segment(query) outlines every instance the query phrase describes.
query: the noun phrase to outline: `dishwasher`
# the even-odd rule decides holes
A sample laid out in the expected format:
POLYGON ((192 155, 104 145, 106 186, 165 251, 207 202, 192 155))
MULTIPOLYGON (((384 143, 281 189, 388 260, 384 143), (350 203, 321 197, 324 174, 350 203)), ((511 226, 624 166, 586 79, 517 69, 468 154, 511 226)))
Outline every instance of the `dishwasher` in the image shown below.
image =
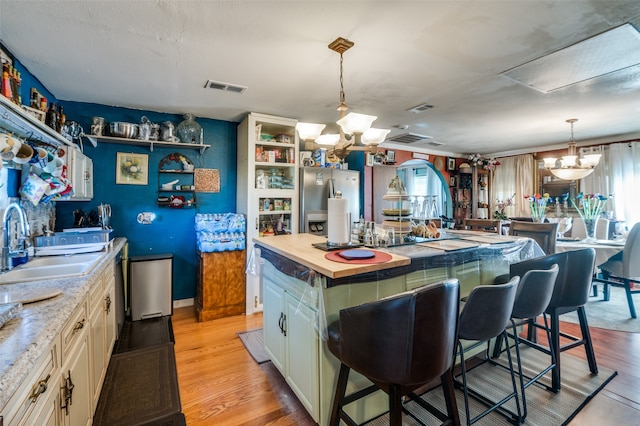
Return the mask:
POLYGON ((172 297, 173 285, 173 254, 157 254, 155 255, 133 256, 129 258, 129 277, 131 316, 132 321, 134 321, 171 315, 173 311, 172 297))

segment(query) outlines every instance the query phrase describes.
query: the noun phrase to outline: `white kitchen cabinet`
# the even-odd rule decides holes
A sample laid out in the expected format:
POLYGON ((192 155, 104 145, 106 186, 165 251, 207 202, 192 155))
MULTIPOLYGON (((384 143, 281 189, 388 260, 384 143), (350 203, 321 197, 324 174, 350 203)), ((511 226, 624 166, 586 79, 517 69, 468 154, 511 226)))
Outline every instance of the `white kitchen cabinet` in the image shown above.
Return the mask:
POLYGON ((272 362, 280 372, 285 371, 285 336, 282 328, 282 324, 284 317, 284 292, 279 286, 267 281, 264 285, 264 301, 263 324, 263 335, 265 348, 272 362))
POLYGON ((62 342, 62 357, 59 386, 60 394, 61 424, 67 426, 75 426, 90 425, 93 413, 90 374, 89 347, 90 343, 90 329, 86 303, 86 299, 78 307, 65 325, 61 334, 62 342))
POLYGON ((93 164, 92 159, 85 155, 78 148, 70 148, 63 158, 66 159, 68 178, 71 182, 75 193, 69 199, 75 201, 84 200, 91 200, 93 197, 93 164))
MULTIPOLYGON (((247 225, 247 252, 251 253, 254 237, 284 233, 298 233, 299 185, 299 147, 297 134, 295 128, 298 120, 255 113, 250 113, 238 127, 237 182, 238 191, 236 200, 238 212, 246 215, 247 225)), ((246 314, 262 311, 262 295, 260 281, 257 275, 247 274, 246 314)))
POLYGON ((95 411, 105 376, 111 353, 115 340, 116 323, 114 306, 115 290, 114 266, 110 265, 103 270, 94 283, 89 295, 90 317, 90 350, 90 364, 92 399, 91 412, 95 411))
POLYGON ((274 282, 267 279, 264 284, 265 309, 263 315, 263 327, 265 348, 273 363, 281 373, 300 401, 315 421, 319 421, 318 367, 319 347, 318 334, 314 327, 317 311, 301 302, 299 298, 274 282))
MULTIPOLYGON (((59 394, 58 378, 60 363, 60 344, 59 339, 55 339, 51 346, 36 362, 32 370, 24 381, 23 386, 16 391, 0 413, 4 426, 11 425, 29 425, 42 424, 32 421, 36 418, 42 418, 42 412, 48 409, 52 401, 56 401, 59 394)), ((59 424, 59 404, 54 413, 47 417, 54 421, 54 425, 59 424)))

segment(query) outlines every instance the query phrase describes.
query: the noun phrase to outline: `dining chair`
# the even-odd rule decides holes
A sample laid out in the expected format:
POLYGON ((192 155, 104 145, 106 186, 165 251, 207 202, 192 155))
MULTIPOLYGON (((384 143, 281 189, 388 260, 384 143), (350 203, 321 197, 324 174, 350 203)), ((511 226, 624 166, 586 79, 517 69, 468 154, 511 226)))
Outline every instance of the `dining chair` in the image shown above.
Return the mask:
POLYGON ((402 403, 403 397, 407 396, 446 424, 460 425, 455 397, 452 370, 458 326, 460 284, 457 279, 450 279, 431 284, 377 301, 343 309, 339 312, 339 319, 328 327, 328 349, 341 363, 329 422, 330 426, 337 426, 341 419, 351 425, 357 424, 345 411, 343 407, 380 389, 388 394, 389 408, 389 425, 402 425, 402 413, 406 410, 402 403), (441 412, 413 392, 419 388, 436 380, 441 381, 447 413, 441 412), (373 385, 345 396, 350 370, 354 370, 369 379, 373 385))
MULTIPOLYGON (((586 228, 585 224, 583 219, 579 217, 573 219, 573 223, 571 232, 571 236, 575 238, 585 239, 587 237, 586 228)), ((595 235, 596 239, 605 240, 609 238, 609 227, 610 221, 605 218, 599 218, 596 224, 596 228, 595 235)))
MULTIPOLYGON (((555 360, 555 365, 552 369, 552 385, 548 388, 555 393, 561 389, 561 352, 583 345, 591 374, 598 374, 597 365, 586 314, 585 307, 589 297, 595 260, 595 249, 589 248, 576 250, 556 253, 515 263, 510 265, 510 276, 523 276, 527 271, 549 269, 556 263, 559 268, 552 296, 544 312, 549 316, 552 345, 546 348, 538 344, 535 348, 551 356, 551 365, 555 360), (571 335, 560 330, 560 316, 573 311, 577 313, 581 333, 581 337, 571 335), (568 343, 561 345, 561 337, 568 340, 568 343)), ((527 323, 527 340, 537 343, 537 329, 544 327, 534 319, 530 319, 527 323)), ((495 279, 497 283, 504 282, 502 276, 495 279)))
POLYGON ((505 284, 481 285, 474 288, 466 299, 460 315, 458 337, 458 349, 457 353, 460 357, 460 374, 454 377, 454 383, 463 389, 467 426, 480 420, 490 413, 495 411, 518 424, 523 420, 519 402, 517 386, 510 347, 506 349, 509 369, 511 378, 512 390, 499 401, 494 401, 490 399, 480 391, 471 387, 468 380, 468 374, 479 374, 477 367, 467 371, 464 354, 469 351, 486 343, 486 356, 484 362, 490 363, 489 353, 491 340, 499 336, 507 340, 507 329, 513 308, 520 277, 516 276, 505 284), (484 411, 472 417, 470 412, 469 395, 487 407, 484 411), (516 414, 505 408, 504 404, 513 399, 516 403, 516 414), (476 342, 463 348, 462 340, 476 342), (458 378, 462 377, 462 383, 458 378))
POLYGON ((540 223, 532 222, 512 221, 509 228, 509 235, 516 236, 522 236, 531 238, 536 241, 545 254, 551 254, 555 252, 556 245, 557 231, 558 223, 540 223))
POLYGON ((464 229, 496 233, 500 233, 502 224, 502 220, 484 219, 464 219, 464 229))
MULTIPOLYGON (((508 333, 509 338, 513 339, 516 352, 516 357, 520 382, 523 413, 521 418, 526 419, 527 409, 525 389, 535 383, 555 366, 556 360, 550 328, 545 311, 552 297, 559 269, 558 265, 554 264, 549 269, 537 270, 529 270, 521 277, 511 316, 512 333, 508 333), (517 328, 526 325, 531 321, 542 315, 543 319, 543 326, 551 353, 551 364, 532 377, 525 377, 523 373, 522 362, 520 350, 520 343, 536 348, 538 343, 519 336, 517 328)), ((493 357, 497 358, 502 351, 502 334, 496 340, 493 357)))
POLYGON ((610 290, 609 286, 622 287, 625 291, 631 317, 635 319, 637 316, 632 295, 640 293, 640 222, 634 225, 627 237, 623 251, 613 256, 604 263, 598 266, 600 273, 595 276, 593 280, 594 286, 599 283, 604 284, 604 301, 610 301, 610 290))

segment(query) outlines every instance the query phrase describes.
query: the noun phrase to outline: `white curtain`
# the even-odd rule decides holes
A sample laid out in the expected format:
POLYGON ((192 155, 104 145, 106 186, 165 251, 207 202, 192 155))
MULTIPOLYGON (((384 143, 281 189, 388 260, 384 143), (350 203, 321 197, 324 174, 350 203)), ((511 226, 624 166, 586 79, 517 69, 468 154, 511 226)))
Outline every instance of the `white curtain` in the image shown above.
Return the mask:
POLYGON ((640 142, 610 144, 607 148, 601 147, 602 157, 599 165, 595 168, 593 173, 581 181, 581 191, 588 193, 600 193, 605 195, 614 194, 607 207, 608 210, 613 210, 617 220, 624 221, 624 225, 630 230, 636 222, 640 222, 640 199, 638 195, 640 186, 640 142))
POLYGON ((510 217, 522 217, 531 215, 529 207, 524 197, 534 194, 536 190, 536 185, 533 178, 534 174, 535 160, 532 154, 526 154, 524 155, 498 158, 500 165, 496 167, 491 184, 494 197, 491 201, 492 205, 492 212, 496 210, 495 205, 496 200, 506 200, 515 194, 515 206, 506 209, 505 213, 510 217))

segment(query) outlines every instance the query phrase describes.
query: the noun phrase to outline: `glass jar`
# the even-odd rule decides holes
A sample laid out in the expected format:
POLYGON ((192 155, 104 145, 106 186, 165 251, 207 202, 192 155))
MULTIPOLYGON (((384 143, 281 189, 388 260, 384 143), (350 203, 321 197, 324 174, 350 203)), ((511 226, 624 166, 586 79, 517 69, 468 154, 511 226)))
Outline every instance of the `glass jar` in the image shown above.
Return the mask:
POLYGON ((183 116, 184 120, 178 125, 176 129, 176 133, 178 137, 182 143, 202 144, 202 128, 195 120, 193 114, 188 113, 183 116))
POLYGON ((256 189, 267 189, 267 178, 263 170, 257 170, 256 173, 256 189))

